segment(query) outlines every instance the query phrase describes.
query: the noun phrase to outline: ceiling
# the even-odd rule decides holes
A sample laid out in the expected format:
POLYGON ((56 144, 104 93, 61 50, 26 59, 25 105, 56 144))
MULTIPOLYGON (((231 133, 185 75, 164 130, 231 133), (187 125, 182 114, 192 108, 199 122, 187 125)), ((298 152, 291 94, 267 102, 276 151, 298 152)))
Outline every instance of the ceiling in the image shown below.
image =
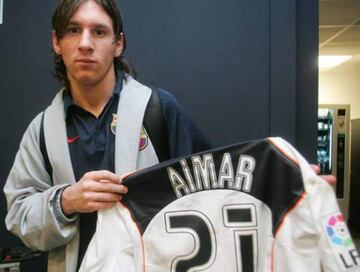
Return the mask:
POLYGON ((353 57, 352 61, 360 61, 360 0, 319 0, 319 55, 352 55, 353 57))

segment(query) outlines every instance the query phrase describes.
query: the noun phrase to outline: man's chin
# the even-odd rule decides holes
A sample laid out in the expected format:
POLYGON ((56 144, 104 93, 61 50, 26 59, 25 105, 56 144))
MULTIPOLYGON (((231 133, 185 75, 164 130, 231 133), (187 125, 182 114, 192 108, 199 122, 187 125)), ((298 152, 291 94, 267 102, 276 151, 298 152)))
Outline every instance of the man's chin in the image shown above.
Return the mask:
POLYGON ((68 77, 71 83, 77 85, 81 86, 88 87, 94 86, 100 84, 109 74, 104 73, 106 74, 101 73, 101 71, 93 69, 86 70, 82 69, 83 70, 74 71, 74 73, 68 73, 68 77))
POLYGON ((83 75, 78 77, 77 77, 73 79, 74 83, 83 86, 89 86, 87 87, 93 86, 99 83, 99 79, 93 75, 83 75))

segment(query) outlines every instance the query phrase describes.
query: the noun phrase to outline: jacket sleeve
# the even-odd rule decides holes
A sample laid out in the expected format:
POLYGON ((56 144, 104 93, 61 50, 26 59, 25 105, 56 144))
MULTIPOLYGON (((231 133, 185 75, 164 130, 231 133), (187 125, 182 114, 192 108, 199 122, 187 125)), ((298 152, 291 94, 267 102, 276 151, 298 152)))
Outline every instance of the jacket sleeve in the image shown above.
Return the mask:
POLYGON ((58 185, 53 186, 52 181, 45 168, 45 164, 40 150, 39 141, 41 114, 39 114, 31 123, 24 134, 12 168, 5 184, 4 191, 7 201, 8 212, 5 221, 7 229, 11 232, 16 235, 29 247, 41 250, 49 250, 65 244, 72 240, 77 232, 77 220, 65 222, 56 216, 55 202, 57 193, 68 184, 58 185))
POLYGON ((174 96, 165 90, 159 89, 160 100, 163 116, 165 120, 167 126, 167 130, 169 138, 170 156, 171 158, 175 158, 185 156, 206 150, 212 147, 210 142, 199 129, 195 124, 188 116, 178 102, 174 96))

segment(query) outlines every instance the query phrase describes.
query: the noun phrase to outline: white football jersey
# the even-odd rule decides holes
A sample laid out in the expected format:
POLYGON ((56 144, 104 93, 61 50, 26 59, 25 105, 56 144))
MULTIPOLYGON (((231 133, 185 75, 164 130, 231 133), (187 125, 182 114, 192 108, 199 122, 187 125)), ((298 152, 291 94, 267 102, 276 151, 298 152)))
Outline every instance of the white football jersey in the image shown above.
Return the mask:
POLYGON ((280 138, 269 138, 264 140, 248 142, 207 151, 184 158, 170 161, 135 173, 124 181, 129 190, 123 201, 113 208, 98 213, 97 229, 84 258, 80 271, 155 272, 235 271, 244 272, 281 272, 360 271, 360 259, 338 206, 333 190, 327 183, 316 175, 302 156, 288 143, 280 138))

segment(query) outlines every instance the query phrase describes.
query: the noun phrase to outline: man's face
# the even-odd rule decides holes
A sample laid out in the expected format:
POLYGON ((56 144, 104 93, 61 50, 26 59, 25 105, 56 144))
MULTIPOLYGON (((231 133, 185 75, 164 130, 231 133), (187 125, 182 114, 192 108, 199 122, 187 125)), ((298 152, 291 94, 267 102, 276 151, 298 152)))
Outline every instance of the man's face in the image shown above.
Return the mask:
POLYGON ((122 53, 123 47, 123 35, 118 41, 114 41, 114 34, 112 20, 101 6, 91 0, 83 3, 77 10, 71 18, 63 36, 61 39, 57 39, 55 33, 52 34, 53 46, 55 53, 61 55, 67 70, 67 75, 71 85, 76 84, 83 86, 94 86, 106 80, 115 78, 115 74, 113 62, 114 57, 118 57, 122 53))

